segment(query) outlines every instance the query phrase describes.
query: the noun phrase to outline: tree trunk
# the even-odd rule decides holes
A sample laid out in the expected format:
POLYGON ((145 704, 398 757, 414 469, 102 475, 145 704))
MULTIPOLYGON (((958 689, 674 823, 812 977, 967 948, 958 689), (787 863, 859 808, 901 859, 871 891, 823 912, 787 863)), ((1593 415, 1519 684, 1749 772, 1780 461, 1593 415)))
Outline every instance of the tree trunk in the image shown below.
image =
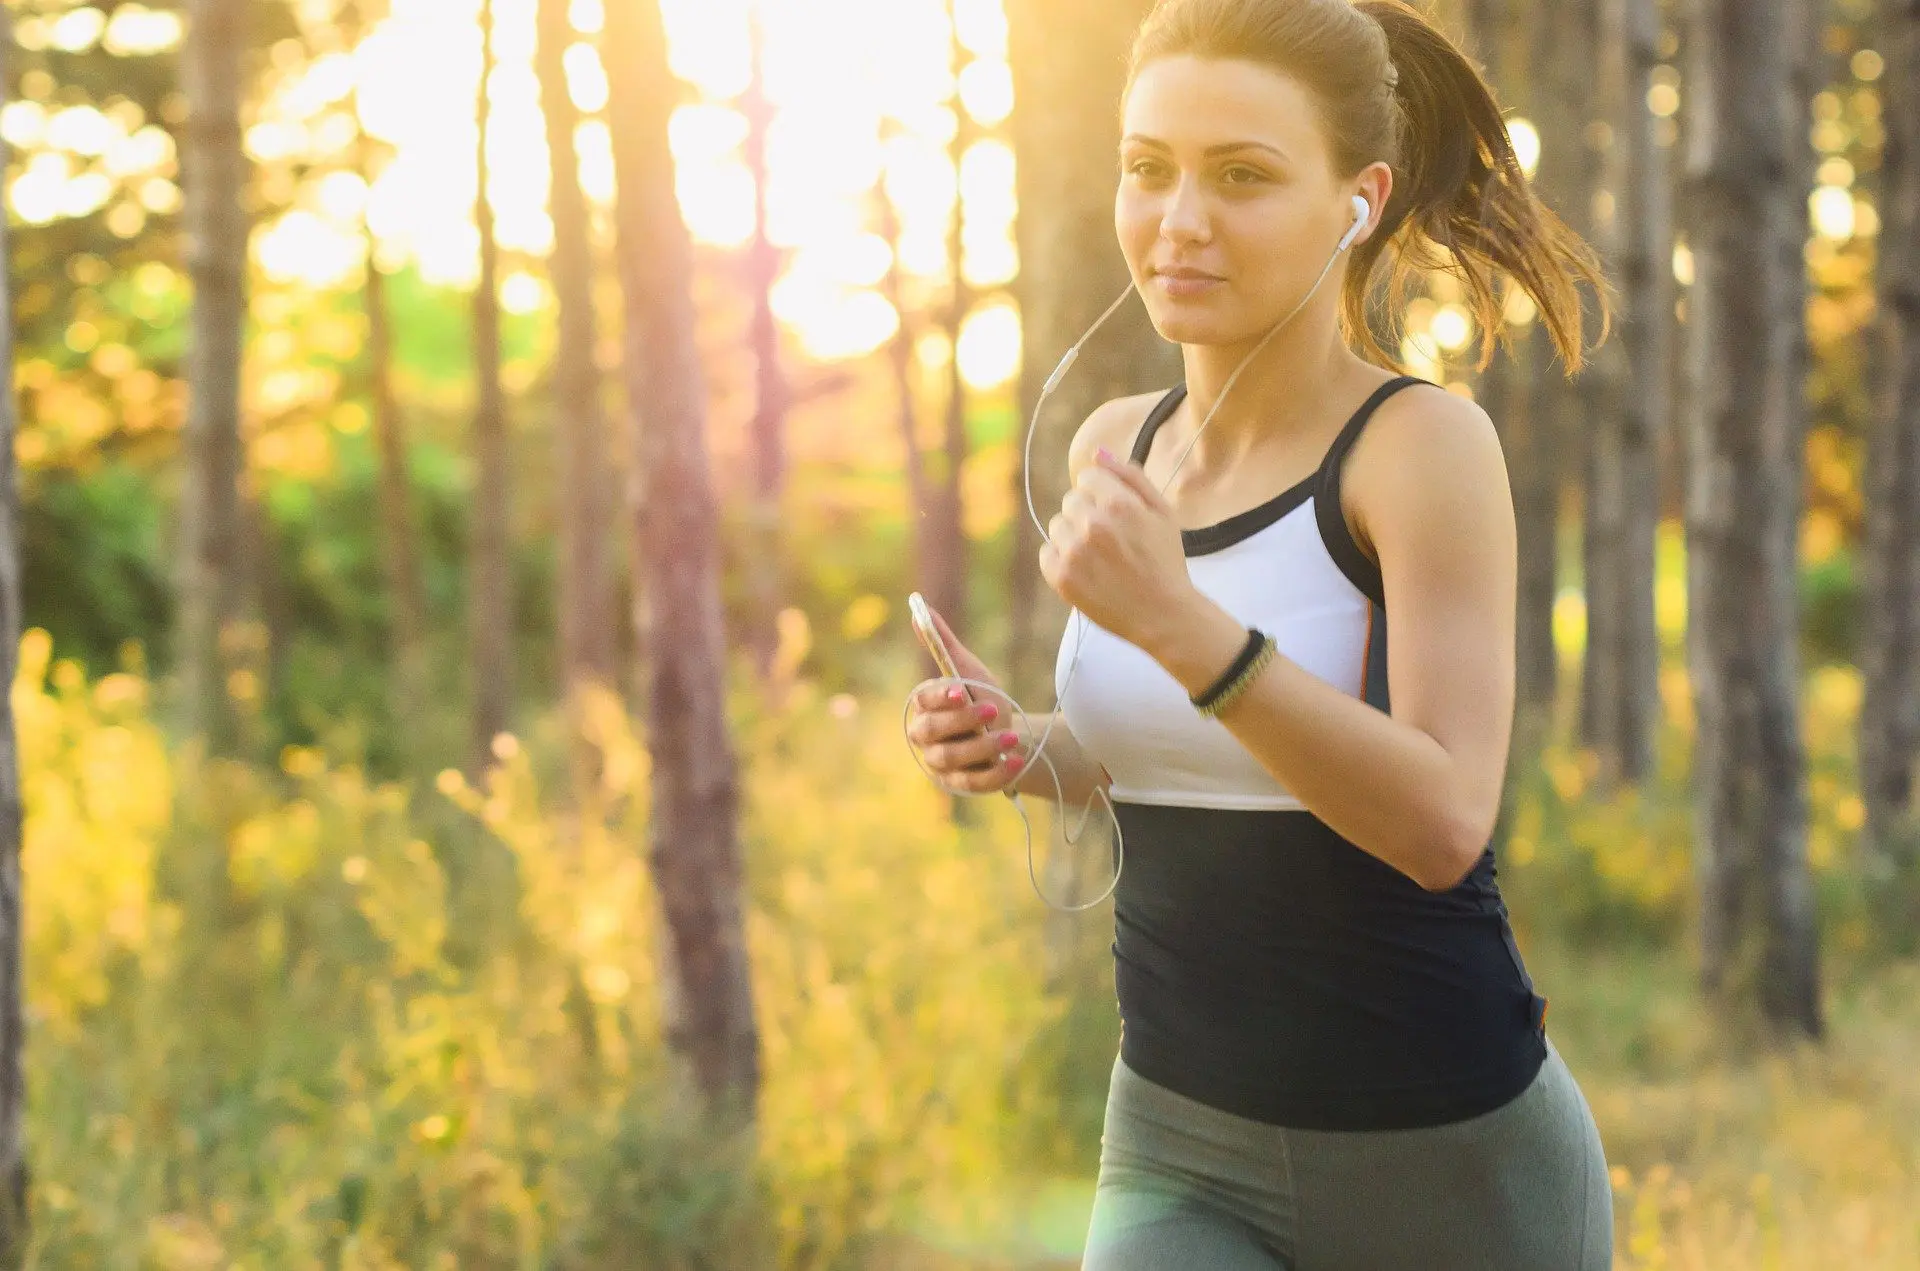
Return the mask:
MULTIPOLYGON (((1016 156, 1018 294, 1022 326, 1019 435, 1022 444, 1041 387, 1067 349, 1093 323, 1129 281, 1113 225, 1119 104, 1132 36, 1152 6, 1149 0, 1007 0, 1010 58, 1018 105, 1011 118, 1016 156)), ((1044 525, 1067 492, 1067 443, 1093 408, 1114 397, 1172 386, 1182 375, 1178 351, 1158 338, 1138 301, 1132 300, 1090 342, 1050 399, 1032 444, 1030 473, 1016 464, 1015 539, 1009 578, 1010 636, 1004 671, 1017 699, 1030 704, 1052 701, 1054 635, 1064 629, 1066 611, 1037 572, 1039 534, 1028 515, 1026 478, 1030 477, 1034 507, 1044 525)))
POLYGON ((1686 171, 1696 277, 1689 314, 1694 414, 1688 419, 1689 649, 1697 724, 1695 771, 1702 906, 1703 984, 1724 1005, 1758 1007, 1774 1031, 1818 1036, 1823 1031, 1813 894, 1806 858, 1807 805, 1798 695, 1796 529, 1801 497, 1805 424, 1800 245, 1805 233, 1807 102, 1797 91, 1794 41, 1781 36, 1802 30, 1801 0, 1692 0, 1686 102, 1690 117, 1686 171))
MULTIPOLYGON (((22 966, 23 924, 21 853, 23 834, 23 801, 16 725, 9 691, 0 702, 0 1266, 19 1266, 28 1246, 27 1167, 24 1128, 25 1114, 23 980, 22 966)), ((12 379, 14 364, 13 330, 10 322, 0 329, 0 369, 5 369, 7 389, 0 394, 0 682, 10 687, 16 678, 21 625, 20 552, 15 455, 16 413, 12 379)), ((0 216, 0 312, 11 312, 8 228, 0 216)), ((13 46, 10 15, 0 11, 0 104, 5 104, 5 86, 12 82, 6 60, 13 46)), ((0 168, 5 167, 5 147, 0 144, 0 168)))
POLYGON ((726 725, 718 525, 705 433, 706 401, 695 334, 690 239, 677 201, 666 127, 679 87, 668 68, 663 23, 656 2, 608 5, 604 37, 613 116, 625 122, 615 133, 619 266, 626 302, 626 376, 631 404, 636 479, 646 486, 635 515, 635 558, 645 573, 640 587, 654 632, 648 729, 653 755, 652 867, 670 938, 668 1044, 687 1060, 705 1098, 724 1116, 751 1122, 759 1083, 759 1057, 744 926, 736 764, 726 725))
MULTIPOLYGON (((1516 775, 1533 767, 1547 734, 1558 676, 1552 624, 1558 572, 1557 540, 1561 475, 1557 447, 1547 429, 1553 417, 1552 351, 1537 319, 1514 334, 1513 350, 1497 352, 1481 383, 1484 406, 1499 432, 1509 468, 1517 531, 1516 656, 1516 704, 1510 768, 1516 775)), ((1565 146, 1564 134, 1536 113, 1528 68, 1536 64, 1539 20, 1532 7, 1513 0, 1476 0, 1470 15, 1471 26, 1502 105, 1532 117, 1546 144, 1565 146)), ((1506 785, 1509 801, 1519 784, 1511 779, 1506 785)), ((1504 839, 1505 817, 1495 838, 1504 839)))
POLYGON ((512 690, 512 653, 511 542, 508 438, 504 397, 500 377, 500 322, 497 289, 497 247, 488 190, 489 82, 494 64, 492 0, 481 0, 482 69, 477 92, 478 139, 475 214, 479 240, 479 277, 474 296, 472 329, 477 397, 473 436, 477 481, 473 511, 470 557, 470 628, 473 707, 472 774, 476 777, 492 763, 494 738, 508 727, 512 690))
POLYGON ((1672 315, 1671 242, 1665 168, 1646 98, 1658 58, 1659 9, 1655 0, 1604 0, 1602 40, 1603 94, 1614 122, 1610 187, 1614 212, 1601 234, 1624 296, 1616 344, 1598 353, 1601 407, 1590 420, 1594 446, 1587 495, 1588 640, 1583 678, 1584 738, 1600 754, 1604 778, 1639 782, 1651 773, 1658 716, 1658 636, 1654 607, 1654 553, 1659 513, 1658 452, 1669 418, 1669 382, 1665 365, 1672 315))
POLYGON ((1916 800, 1915 764, 1920 762, 1920 6, 1890 6, 1883 12, 1880 48, 1886 60, 1881 85, 1886 138, 1882 161, 1878 279, 1880 320, 1885 372, 1881 403, 1868 446, 1864 569, 1865 625, 1861 658, 1864 681, 1859 740, 1861 779, 1869 839, 1882 867, 1910 855, 1920 813, 1916 800))
POLYGON ((890 249, 889 266, 882 283, 882 293, 897 314, 898 326, 889 346, 889 360, 895 388, 899 427, 903 443, 903 463, 907 492, 906 522, 915 586, 925 591, 928 586, 925 564, 930 493, 920 442, 914 375, 916 325, 910 316, 904 284, 904 272, 899 263, 900 227, 898 212, 882 184, 874 193, 881 234, 890 249))
POLYGON ((591 217, 582 187, 575 137, 581 118, 568 89, 564 58, 575 39, 567 0, 539 0, 535 63, 550 159, 550 210, 555 230, 549 267, 557 301, 557 339, 552 378, 558 488, 556 496, 559 537, 558 593, 561 691, 571 711, 582 688, 615 683, 614 603, 607 546, 613 509, 607 474, 610 451, 595 354, 597 339, 592 290, 594 272, 591 217))
POLYGON ((956 179, 956 196, 948 224, 948 256, 951 273, 951 285, 943 325, 949 352, 940 483, 927 536, 930 549, 926 577, 929 598, 963 642, 969 638, 966 585, 968 557, 964 507, 964 469, 969 449, 966 431, 967 390, 957 355, 961 332, 973 298, 963 274, 965 214, 960 178, 964 155, 976 135, 957 88, 967 54, 959 39, 957 17, 951 38, 951 67, 956 87, 950 104, 957 121, 949 152, 956 179))
POLYGON ((779 331, 770 296, 779 278, 782 254, 768 238, 768 194, 767 139, 774 112, 764 90, 764 25, 756 15, 750 18, 753 70, 743 110, 749 125, 743 149, 755 186, 755 229, 745 260, 746 281, 753 303, 749 334, 755 365, 755 407, 750 429, 752 457, 751 527, 754 543, 748 562, 752 623, 749 640, 756 668, 763 676, 770 672, 778 643, 777 620, 783 601, 782 505, 786 472, 785 429, 789 395, 781 364, 779 331))
POLYGON ((222 642, 240 616, 242 548, 238 482, 242 457, 239 414, 248 224, 241 200, 245 169, 239 110, 244 7, 236 0, 191 0, 180 71, 189 108, 182 157, 187 266, 193 294, 185 367, 188 391, 180 513, 179 610, 175 659, 178 668, 182 728, 187 734, 204 736, 215 753, 229 751, 238 741, 237 719, 228 692, 222 642))
POLYGON ((387 583, 398 696, 404 718, 412 719, 426 707, 426 600, 414 534, 410 471, 405 422, 401 415, 392 375, 393 337, 385 279, 375 260, 375 242, 370 230, 363 300, 368 323, 367 360, 372 429, 378 454, 383 570, 387 583))

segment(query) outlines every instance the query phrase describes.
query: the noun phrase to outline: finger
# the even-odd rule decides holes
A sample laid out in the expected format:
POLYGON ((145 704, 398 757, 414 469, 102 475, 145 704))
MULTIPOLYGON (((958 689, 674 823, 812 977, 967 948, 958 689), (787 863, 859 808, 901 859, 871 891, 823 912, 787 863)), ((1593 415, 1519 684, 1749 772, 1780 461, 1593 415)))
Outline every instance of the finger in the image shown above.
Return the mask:
POLYGON ((914 690, 913 700, 917 710, 924 712, 933 712, 952 708, 964 703, 966 696, 965 687, 955 684, 953 680, 942 677, 925 681, 914 690))
POLYGON ((989 721, 973 708, 965 710, 944 710, 922 715, 909 726, 909 737, 924 748, 958 738, 973 737, 989 726, 989 721))
POLYGON ((1161 493, 1146 473, 1142 465, 1126 461, 1103 448, 1097 454, 1098 468, 1093 470, 1114 476, 1151 507, 1164 510, 1168 507, 1161 493))
POLYGON ((996 763, 1001 755, 1012 751, 1017 745, 1017 736, 1010 729, 960 740, 943 742, 929 747, 924 751, 928 766, 936 771, 955 772, 974 769, 981 766, 996 763))

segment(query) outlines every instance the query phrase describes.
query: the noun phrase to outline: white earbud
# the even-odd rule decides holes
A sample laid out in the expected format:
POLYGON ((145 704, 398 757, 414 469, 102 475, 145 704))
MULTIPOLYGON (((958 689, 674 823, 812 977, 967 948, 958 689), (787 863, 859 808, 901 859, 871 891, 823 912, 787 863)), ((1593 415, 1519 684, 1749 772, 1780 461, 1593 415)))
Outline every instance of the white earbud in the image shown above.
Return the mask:
POLYGON ((1371 218, 1371 206, 1364 196, 1356 194, 1352 198, 1351 202, 1355 215, 1354 223, 1341 240, 1336 251, 1343 251, 1350 247, 1371 218))

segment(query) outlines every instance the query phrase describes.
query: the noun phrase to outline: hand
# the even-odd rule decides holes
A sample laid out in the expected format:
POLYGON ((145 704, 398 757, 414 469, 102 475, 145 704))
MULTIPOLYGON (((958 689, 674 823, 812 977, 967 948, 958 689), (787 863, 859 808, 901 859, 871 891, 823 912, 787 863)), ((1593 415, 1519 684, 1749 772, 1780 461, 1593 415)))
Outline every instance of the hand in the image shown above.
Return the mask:
POLYGON ((1045 580, 1067 602, 1100 627, 1142 648, 1151 648, 1154 633, 1188 608, 1197 595, 1189 576, 1178 523, 1172 509, 1138 464, 1124 461, 1101 448, 1094 463, 1084 468, 1047 529, 1050 541, 1039 550, 1039 566, 1045 580))
MULTIPOLYGON (((913 690, 907 729, 908 740, 920 751, 922 761, 942 787, 952 793, 994 794, 1014 785, 1024 767, 1019 738, 1012 726, 1015 715, 1011 699, 1002 691, 967 689, 948 678, 924 681, 913 690)), ((999 687, 997 678, 957 638, 937 610, 932 611, 934 622, 962 677, 999 687)))

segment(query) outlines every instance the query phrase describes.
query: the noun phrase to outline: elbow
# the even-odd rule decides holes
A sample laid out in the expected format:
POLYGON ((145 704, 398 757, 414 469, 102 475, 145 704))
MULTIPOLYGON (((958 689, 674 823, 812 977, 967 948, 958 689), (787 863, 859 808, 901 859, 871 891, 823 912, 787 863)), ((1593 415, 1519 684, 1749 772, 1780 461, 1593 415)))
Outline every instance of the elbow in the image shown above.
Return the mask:
POLYGON ((1491 836, 1491 827, 1463 819, 1452 824, 1429 839, 1422 854, 1419 870, 1413 880, 1427 892, 1444 893, 1460 885, 1477 865, 1491 836))

